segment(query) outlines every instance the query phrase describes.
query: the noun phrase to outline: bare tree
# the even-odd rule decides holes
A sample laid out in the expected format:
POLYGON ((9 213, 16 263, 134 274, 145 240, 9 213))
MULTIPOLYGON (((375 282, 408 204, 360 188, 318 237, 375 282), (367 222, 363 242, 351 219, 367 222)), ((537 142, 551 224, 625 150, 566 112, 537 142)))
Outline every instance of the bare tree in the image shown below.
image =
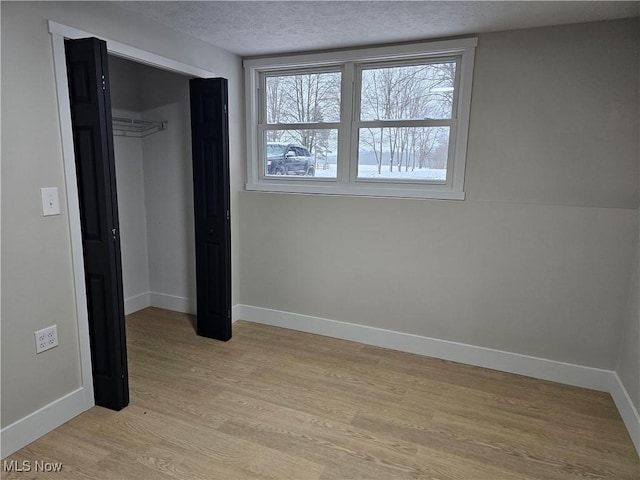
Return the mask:
MULTIPOLYGON (((393 120, 414 120, 451 118, 453 105, 453 88, 455 80, 455 62, 444 62, 418 65, 365 69, 362 75, 361 102, 361 120, 366 121, 393 120)), ((439 127, 380 127, 367 129, 369 134, 363 144, 372 148, 378 164, 379 175, 386 152, 388 155, 389 171, 393 172, 396 165, 401 172, 403 164, 407 172, 411 163, 411 169, 428 167, 433 168, 431 164, 434 149, 443 139, 439 127)))
MULTIPOLYGON (((268 77, 267 81, 267 119, 269 123, 285 123, 293 124, 320 123, 326 120, 333 121, 339 121, 340 103, 340 74, 336 72, 324 72, 268 77)), ((287 131, 288 136, 298 143, 306 147, 313 152, 316 148, 318 129, 301 128, 287 131)), ((282 139, 284 132, 280 130, 278 135, 272 135, 270 131, 268 137, 282 139)))
MULTIPOLYGON (((282 113, 284 109, 283 83, 283 77, 268 77, 266 83, 266 105, 267 123, 274 124, 281 123, 282 113)), ((267 141, 274 142, 281 142, 282 132, 277 130, 267 130, 267 141)))

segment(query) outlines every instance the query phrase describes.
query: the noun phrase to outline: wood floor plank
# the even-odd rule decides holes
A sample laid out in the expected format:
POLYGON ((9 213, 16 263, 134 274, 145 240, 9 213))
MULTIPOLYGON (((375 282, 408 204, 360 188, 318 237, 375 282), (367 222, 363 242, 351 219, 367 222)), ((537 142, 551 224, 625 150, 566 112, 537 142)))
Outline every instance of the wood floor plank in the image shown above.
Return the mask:
POLYGON ((510 452, 514 455, 525 457, 531 461, 539 462, 545 465, 551 465, 555 471, 559 469, 564 472, 569 472, 578 477, 589 478, 605 478, 628 479, 639 478, 640 472, 635 466, 629 466, 624 462, 624 458, 612 449, 601 450, 597 448, 585 448, 567 438, 561 439, 557 437, 546 436, 542 437, 530 432, 525 425, 518 429, 506 429, 502 424, 494 422, 470 422, 465 418, 453 415, 439 413, 434 416, 432 424, 435 428, 443 427, 485 444, 510 452))
POLYGON ((318 478, 324 469, 322 465, 307 461, 300 457, 249 441, 237 436, 230 436, 218 429, 213 429, 199 425, 184 423, 167 416, 163 419, 172 426, 161 434, 163 440, 153 443, 151 448, 145 451, 137 460, 163 473, 180 478, 211 478, 212 468, 217 465, 216 478, 295 478, 301 472, 305 471, 305 478, 313 479, 318 478))
MULTIPOLYGON (((463 458, 424 448, 411 442, 399 441, 397 437, 335 422, 327 422, 310 415, 301 415, 295 412, 279 412, 264 404, 253 404, 248 405, 253 414, 246 415, 246 408, 239 408, 245 414, 222 425, 219 429, 232 435, 239 436, 284 450, 295 450, 297 455, 326 463, 328 471, 323 477, 344 478, 439 478, 443 479, 486 478, 524 478, 479 462, 471 462, 463 458)), ((243 398, 235 398, 239 406, 248 406, 243 398)))
POLYGON ((609 394, 346 341, 241 321, 234 323, 234 337, 226 343, 195 336, 195 317, 151 307, 126 317, 131 403, 119 413, 94 407, 5 460, 63 462, 63 473, 2 472, 2 479, 124 479, 149 480, 200 479, 293 479, 298 480, 389 479, 478 480, 568 480, 583 479, 640 480, 640 460, 609 394))

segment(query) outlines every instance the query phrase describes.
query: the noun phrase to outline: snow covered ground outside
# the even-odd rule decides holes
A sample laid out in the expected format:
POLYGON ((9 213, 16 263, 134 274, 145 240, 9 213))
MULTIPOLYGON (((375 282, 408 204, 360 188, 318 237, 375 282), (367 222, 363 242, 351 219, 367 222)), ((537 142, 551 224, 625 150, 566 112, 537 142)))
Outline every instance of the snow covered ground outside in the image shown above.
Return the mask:
MULTIPOLYGON (((390 173, 388 165, 382 167, 381 174, 378 174, 377 165, 359 165, 359 172, 358 178, 364 178, 398 180, 406 179, 415 180, 429 180, 446 181, 446 169, 430 169, 426 168, 420 169, 417 168, 413 171, 404 171, 404 166, 401 172, 397 172, 397 167, 394 166, 394 171, 390 173)), ((315 177, 336 178, 336 164, 329 164, 327 171, 320 166, 315 170, 315 177)))

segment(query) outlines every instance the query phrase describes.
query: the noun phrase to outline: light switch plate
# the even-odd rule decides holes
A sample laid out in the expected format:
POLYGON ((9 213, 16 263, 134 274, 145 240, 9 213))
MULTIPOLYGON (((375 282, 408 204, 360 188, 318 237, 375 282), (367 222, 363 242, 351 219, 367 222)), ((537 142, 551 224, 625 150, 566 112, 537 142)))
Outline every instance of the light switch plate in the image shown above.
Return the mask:
POLYGON ((58 196, 58 187, 45 187, 41 189, 43 216, 60 215, 60 208, 58 196))

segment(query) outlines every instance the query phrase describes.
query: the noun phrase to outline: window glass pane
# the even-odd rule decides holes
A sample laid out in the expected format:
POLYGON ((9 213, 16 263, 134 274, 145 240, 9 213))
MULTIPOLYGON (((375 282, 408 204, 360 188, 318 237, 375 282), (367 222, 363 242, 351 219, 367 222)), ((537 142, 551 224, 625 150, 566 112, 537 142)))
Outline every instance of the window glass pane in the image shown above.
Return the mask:
POLYGON ((367 68, 362 70, 361 103, 360 119, 364 121, 387 120, 447 119, 452 117, 454 93, 456 62, 449 62, 379 68, 367 68))
POLYGON ((265 111, 267 124, 336 122, 340 121, 340 102, 341 72, 325 72, 275 76, 266 76, 266 82, 265 111))
POLYGON ((441 181, 446 181, 448 149, 449 145, 449 127, 387 127, 385 128, 363 128, 359 130, 358 171, 357 178, 364 179, 441 181))
POLYGON ((300 129, 298 130, 270 130, 265 132, 265 140, 264 144, 265 152, 264 175, 269 176, 294 175, 298 176, 302 175, 329 178, 337 178, 336 162, 337 154, 337 129, 300 129))

